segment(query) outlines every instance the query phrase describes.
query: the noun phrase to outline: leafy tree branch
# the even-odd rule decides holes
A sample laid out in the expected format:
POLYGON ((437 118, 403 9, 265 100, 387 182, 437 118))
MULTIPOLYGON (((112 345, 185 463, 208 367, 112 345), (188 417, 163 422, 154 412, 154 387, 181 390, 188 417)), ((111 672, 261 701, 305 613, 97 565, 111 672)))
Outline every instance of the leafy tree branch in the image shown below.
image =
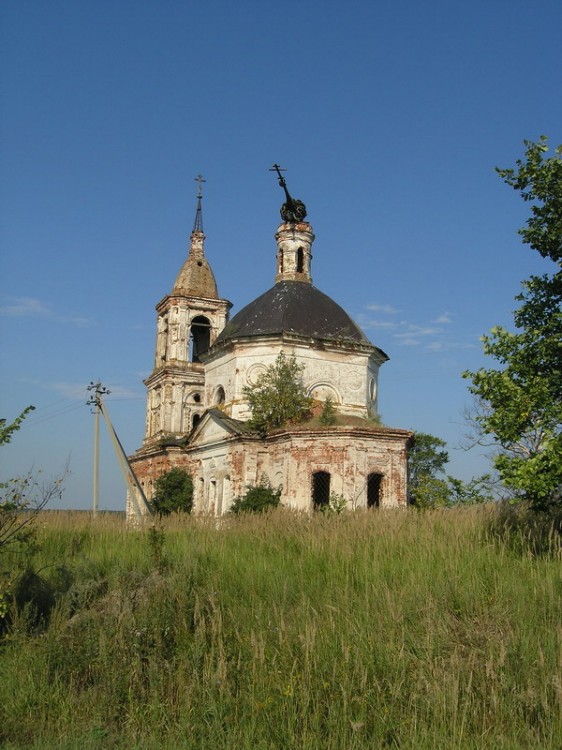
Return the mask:
POLYGON ((555 264, 553 272, 532 277, 522 283, 522 292, 515 298, 523 304, 514 312, 515 332, 497 326, 483 338, 484 353, 496 361, 498 367, 463 373, 471 382, 469 388, 480 406, 473 423, 483 436, 492 440, 498 450, 493 462, 504 485, 539 511, 562 506, 562 174, 562 147, 555 148, 553 155, 547 157, 547 139, 543 135, 537 143, 525 141, 526 159, 516 161, 516 169, 497 169, 498 173, 508 185, 519 191, 523 200, 531 202, 531 216, 519 231, 524 243, 555 264))

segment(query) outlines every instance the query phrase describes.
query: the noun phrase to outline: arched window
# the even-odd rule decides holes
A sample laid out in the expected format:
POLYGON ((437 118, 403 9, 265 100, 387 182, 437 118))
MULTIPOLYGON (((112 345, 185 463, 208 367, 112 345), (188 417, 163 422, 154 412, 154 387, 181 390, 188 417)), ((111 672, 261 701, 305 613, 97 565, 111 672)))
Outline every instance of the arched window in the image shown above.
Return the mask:
POLYGON ((204 316, 195 316, 191 322, 189 342, 189 361, 194 362, 200 362, 200 355, 209 349, 210 343, 210 321, 204 316))
POLYGON ((330 494, 330 473, 323 471, 318 471, 313 473, 312 478, 312 500, 314 509, 318 509, 329 504, 330 494))
POLYGON ((381 494, 381 486, 383 475, 378 473, 369 473, 367 480, 367 507, 379 507, 381 494))
POLYGON ((201 415, 199 414, 194 414, 192 420, 192 428, 195 428, 200 421, 201 419, 201 415))
POLYGON ((304 251, 302 247, 299 247, 297 251, 297 265, 296 269, 297 273, 303 273, 304 271, 304 251))
POLYGON ((225 401, 225 391, 223 387, 219 386, 216 391, 215 393, 215 397, 214 401, 215 405, 220 405, 224 403, 225 401))

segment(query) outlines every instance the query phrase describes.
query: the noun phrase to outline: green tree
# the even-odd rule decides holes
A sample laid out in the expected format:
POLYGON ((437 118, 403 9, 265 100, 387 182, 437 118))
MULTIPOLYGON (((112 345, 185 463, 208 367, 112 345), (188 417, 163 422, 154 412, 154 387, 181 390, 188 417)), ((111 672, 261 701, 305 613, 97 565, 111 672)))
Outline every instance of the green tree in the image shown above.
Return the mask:
POLYGON ((562 145, 555 149, 554 155, 547 157, 547 139, 543 135, 537 144, 525 140, 526 158, 516 162, 517 169, 496 169, 503 180, 521 194, 523 200, 531 202, 531 216, 519 232, 525 243, 555 265, 553 272, 530 278, 523 282, 523 291, 515 298, 522 304, 514 314, 516 333, 497 326, 483 340, 484 353, 497 361, 500 367, 463 373, 472 383, 469 387, 479 406, 474 419, 481 438, 490 440, 498 449, 493 461, 503 484, 537 511, 562 507, 562 220, 562 145))
POLYGON ((451 504, 451 493, 446 479, 429 475, 422 475, 419 480, 416 486, 410 490, 410 503, 419 509, 440 508, 449 507, 451 504))
POLYGON ((230 509, 230 513, 237 514, 245 512, 259 513, 279 506, 282 489, 281 487, 273 489, 267 477, 263 476, 258 485, 248 487, 246 493, 241 497, 235 499, 230 509))
POLYGON ((488 473, 479 477, 474 478, 466 483, 449 475, 447 477, 447 481, 449 489, 449 506, 455 506, 479 504, 486 502, 490 502, 496 499, 492 490, 493 484, 491 476, 488 473))
POLYGON ((408 454, 408 473, 410 484, 415 487, 422 476, 434 476, 444 472, 444 468, 449 461, 449 453, 444 449, 446 446, 446 442, 439 438, 430 434, 419 432, 414 433, 414 442, 408 454))
POLYGON ((298 422, 308 418, 313 400, 307 396, 302 377, 305 365, 299 365, 293 356, 287 357, 281 351, 274 364, 268 367, 258 378, 254 385, 244 387, 243 392, 249 404, 252 414, 249 425, 263 433, 282 426, 288 422, 298 422))
POLYGON ((430 434, 418 432, 414 436, 414 442, 408 454, 408 481, 410 502, 417 507, 439 507, 449 504, 449 492, 446 481, 438 475, 444 474, 444 468, 449 461, 449 455, 445 448, 447 444, 443 440, 430 434))
POLYGON ((455 507, 480 503, 494 499, 489 489, 490 477, 486 475, 466 482, 445 473, 445 469, 449 459, 445 441, 435 436, 425 433, 414 433, 414 443, 408 454, 408 478, 410 503, 418 508, 455 507))
POLYGON ((179 512, 190 513, 192 509, 193 499, 193 483, 192 478, 188 472, 178 467, 175 467, 162 475, 156 480, 154 496, 152 502, 154 509, 160 516, 169 515, 174 512, 179 512))

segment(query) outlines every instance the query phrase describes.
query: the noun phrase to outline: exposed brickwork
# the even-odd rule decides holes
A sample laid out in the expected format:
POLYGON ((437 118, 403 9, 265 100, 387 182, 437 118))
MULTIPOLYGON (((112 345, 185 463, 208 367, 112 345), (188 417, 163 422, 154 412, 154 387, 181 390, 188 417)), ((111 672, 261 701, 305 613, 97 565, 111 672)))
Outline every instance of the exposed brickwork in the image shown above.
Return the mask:
POLYGON ((265 476, 273 486, 282 485, 282 503, 303 510, 312 509, 312 475, 318 471, 325 471, 331 476, 331 491, 344 497, 352 508, 368 507, 367 485, 369 474, 381 474, 380 503, 381 507, 399 507, 407 504, 406 450, 412 433, 400 430, 380 431, 335 428, 313 431, 286 431, 261 439, 225 435, 224 441, 206 442, 204 433, 187 448, 168 447, 155 451, 139 451, 132 460, 133 467, 147 495, 151 496, 154 481, 173 466, 180 466, 193 474, 195 487, 195 512, 211 512, 208 502, 208 487, 214 486, 214 512, 220 507, 222 513, 226 512, 234 497, 243 493, 248 485, 255 485, 265 476), (228 497, 224 496, 225 480, 228 480, 228 497))

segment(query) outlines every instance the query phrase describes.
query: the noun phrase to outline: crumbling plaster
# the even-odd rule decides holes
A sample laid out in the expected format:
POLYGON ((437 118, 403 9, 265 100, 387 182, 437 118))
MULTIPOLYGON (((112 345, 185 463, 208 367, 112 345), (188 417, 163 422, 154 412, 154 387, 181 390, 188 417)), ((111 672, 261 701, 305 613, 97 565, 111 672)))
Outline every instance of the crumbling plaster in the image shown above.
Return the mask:
POLYGON ((273 364, 282 350, 287 356, 294 356, 298 364, 304 365, 303 382, 308 394, 322 398, 322 393, 315 394, 315 389, 324 386, 333 390, 340 413, 367 418, 377 417, 378 389, 378 375, 381 361, 369 347, 342 343, 338 348, 333 342, 326 343, 305 341, 296 337, 281 337, 266 337, 231 343, 226 347, 210 354, 205 360, 207 401, 209 406, 213 406, 213 395, 220 385, 224 388, 226 396, 226 409, 231 416, 237 419, 248 419, 250 415, 243 389, 254 384, 260 373, 273 364))

